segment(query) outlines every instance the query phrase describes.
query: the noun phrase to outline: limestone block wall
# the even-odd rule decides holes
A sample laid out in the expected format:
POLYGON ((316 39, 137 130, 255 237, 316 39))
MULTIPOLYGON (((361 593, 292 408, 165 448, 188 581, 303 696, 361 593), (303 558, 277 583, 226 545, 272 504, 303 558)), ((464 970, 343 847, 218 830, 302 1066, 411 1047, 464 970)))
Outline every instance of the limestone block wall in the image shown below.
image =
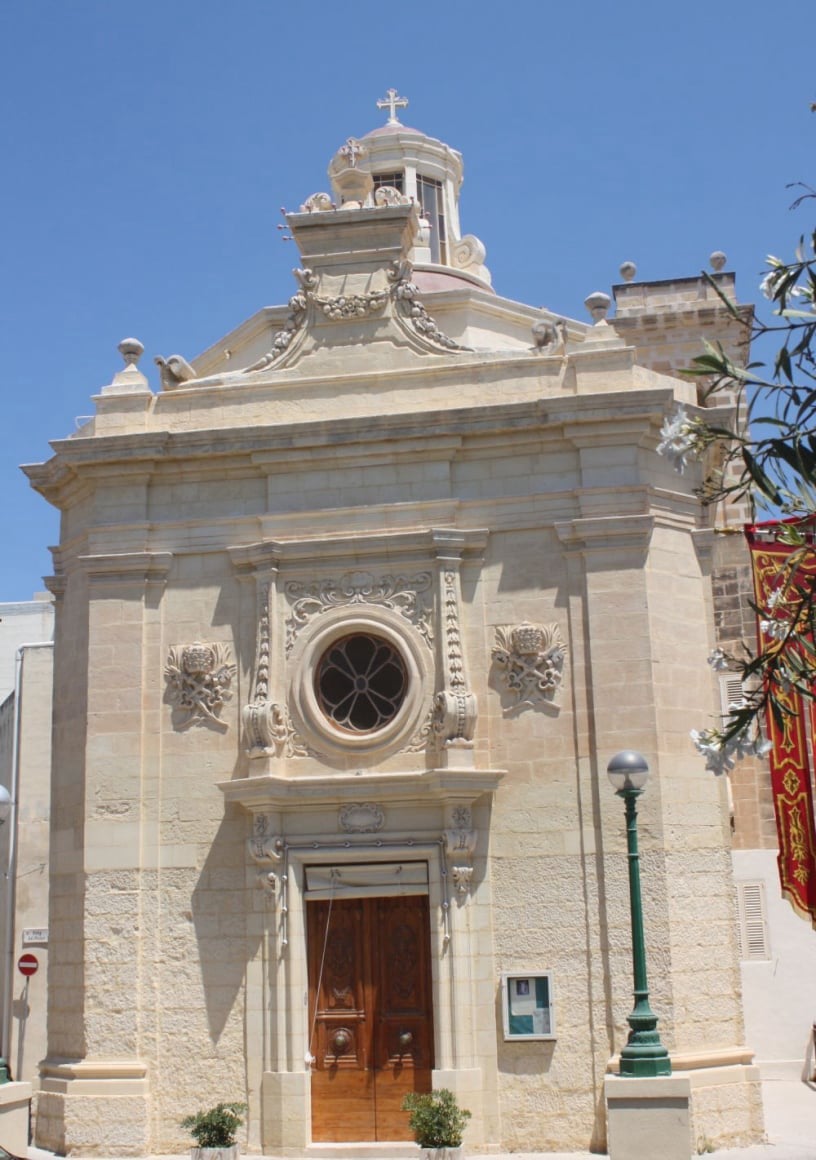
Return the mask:
MULTIPOLYGON (((739 318, 734 318, 722 302, 714 288, 704 278, 695 277, 652 282, 634 282, 615 285, 613 289, 617 312, 612 324, 619 335, 636 348, 636 363, 659 372, 674 375, 690 366, 694 358, 703 353, 703 341, 721 345, 730 356, 737 359, 745 358, 750 338, 751 307, 739 306, 739 318)), ((736 304, 735 279, 732 273, 712 274, 720 292, 730 301, 736 304)), ((716 398, 717 405, 732 403, 733 397, 718 391, 716 398)))
POLYGON ((666 1046, 681 1053, 740 1044, 743 1038, 730 880, 721 788, 701 771, 689 747, 688 730, 708 707, 707 688, 697 672, 706 650, 705 580, 686 518, 681 511, 648 519, 577 521, 558 525, 558 536, 541 532, 493 533, 481 587, 488 630, 505 615, 542 624, 560 620, 570 645, 565 686, 553 704, 515 712, 487 693, 492 760, 509 770, 494 804, 491 847, 496 969, 555 971, 557 1042, 499 1045, 499 1085, 505 1146, 550 1149, 603 1144, 602 1079, 609 1059, 625 1041, 631 998, 631 955, 623 809, 606 780, 605 763, 618 748, 637 747, 651 755, 652 779, 640 802, 645 914, 652 1001, 666 1046), (712 922, 698 922, 701 904, 712 922))
MULTIPOLYGON (((142 559, 117 560, 116 570, 91 573, 87 621, 89 668, 84 784, 68 780, 69 763, 55 775, 83 821, 65 834, 66 812, 56 809, 52 825, 62 867, 73 863, 62 854, 67 840, 74 842, 76 872, 59 872, 52 880, 52 919, 55 950, 51 990, 51 1036, 36 1136, 43 1146, 80 1149, 88 1154, 182 1150, 187 1140, 178 1123, 184 1114, 225 1096, 242 1099, 245 1093, 243 982, 248 954, 245 909, 247 816, 234 806, 226 811, 216 783, 230 776, 235 764, 238 708, 230 705, 227 720, 183 727, 167 697, 164 670, 171 645, 212 636, 231 572, 225 560, 207 577, 211 557, 184 558, 177 575, 156 580, 142 559), (65 1062, 84 1059, 84 1071, 65 1062), (151 1075, 149 1104, 145 1075, 151 1075)), ((68 697, 61 712, 72 716, 68 697)))
MULTIPOLYGON (((350 567, 383 573, 437 565, 447 533, 463 536, 459 647, 479 709, 473 746, 462 747, 475 772, 507 770, 494 798, 480 799, 474 896, 453 917, 471 950, 463 986, 437 963, 438 1001, 447 1021, 437 1063, 478 1098, 485 1145, 525 1149, 603 1146, 603 1074, 624 1039, 633 996, 623 809, 606 781, 605 764, 618 749, 635 747, 647 754, 654 775, 641 804, 646 919, 653 1002, 671 1050, 732 1047, 742 1037, 736 998, 712 1013, 711 995, 734 984, 734 952, 720 920, 729 885, 718 794, 688 750, 687 734, 711 699, 696 673, 707 648, 705 581, 694 548, 696 501, 675 489, 652 449, 671 390, 648 375, 628 395, 611 389, 631 368, 606 349, 587 359, 574 394, 542 411, 532 378, 524 380, 525 401, 426 416, 343 417, 290 428, 197 433, 191 403, 171 399, 184 432, 152 466, 127 471, 99 490, 59 555, 58 673, 65 690, 56 718, 53 914, 63 940, 52 958, 51 1028, 36 1141, 44 1146, 93 1154, 182 1151, 181 1116, 223 1098, 248 1099, 250 1146, 267 1148, 274 1104, 296 1073, 299 1094, 281 1136, 308 1142, 303 1064, 303 964, 302 912, 293 913, 291 948, 283 955, 276 941, 279 923, 246 851, 254 819, 220 787, 240 783, 256 807, 309 777, 308 808, 268 806, 292 834, 337 835, 337 806, 321 807, 315 783, 360 772, 380 781, 455 767, 455 755, 409 746, 374 760, 272 752, 250 759, 240 713, 254 695, 259 659, 259 591, 269 582, 280 596, 267 644, 285 697, 293 672, 281 645, 293 607, 285 582, 334 582, 350 567), (553 695, 520 705, 494 657, 498 629, 525 623, 557 627, 566 647, 563 681, 553 695), (553 970, 557 1038, 524 1044, 503 1041, 498 998, 501 970, 553 970), (193 644, 216 649, 231 672, 223 704, 211 715, 192 713, 178 695, 182 649, 193 644), (711 899, 712 929, 690 940, 701 890, 711 899), (114 1141, 107 1126, 114 1108, 122 1108, 114 1141), (591 390, 603 379, 609 389, 602 406, 591 390)), ((396 832, 439 839, 443 814, 404 790, 393 795, 396 832)), ((428 695, 439 691, 445 620, 436 620, 428 695)), ((477 376, 467 384, 474 397, 491 384, 477 376)))
POLYGON ((84 958, 83 919, 85 815, 85 788, 84 777, 88 696, 88 642, 87 579, 78 573, 69 590, 61 583, 51 583, 56 597, 55 618, 54 686, 61 691, 54 701, 52 734, 53 744, 50 829, 51 863, 49 910, 49 966, 53 978, 61 980, 59 986, 50 989, 48 1023, 49 1055, 76 1059, 84 1054, 84 958))

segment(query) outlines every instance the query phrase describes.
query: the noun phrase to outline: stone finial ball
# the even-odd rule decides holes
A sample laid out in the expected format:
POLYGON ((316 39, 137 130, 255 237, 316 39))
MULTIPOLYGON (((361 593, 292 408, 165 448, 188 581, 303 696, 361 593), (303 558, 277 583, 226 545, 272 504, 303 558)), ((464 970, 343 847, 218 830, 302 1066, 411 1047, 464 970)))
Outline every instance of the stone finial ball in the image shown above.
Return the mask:
POLYGON ((724 268, 727 258, 726 254, 722 251, 715 251, 711 253, 709 260, 712 268, 715 272, 718 272, 724 268))
POLYGON ((605 320, 611 305, 611 300, 610 296, 600 291, 596 291, 589 295, 585 300, 585 305, 595 323, 605 320))
POLYGON ((144 346, 137 338, 129 337, 122 340, 118 345, 118 349, 122 356, 126 365, 135 365, 138 361, 144 351, 144 346))
POLYGON ((630 261, 624 261, 619 268, 620 275, 624 282, 630 282, 634 280, 637 270, 636 264, 630 261))

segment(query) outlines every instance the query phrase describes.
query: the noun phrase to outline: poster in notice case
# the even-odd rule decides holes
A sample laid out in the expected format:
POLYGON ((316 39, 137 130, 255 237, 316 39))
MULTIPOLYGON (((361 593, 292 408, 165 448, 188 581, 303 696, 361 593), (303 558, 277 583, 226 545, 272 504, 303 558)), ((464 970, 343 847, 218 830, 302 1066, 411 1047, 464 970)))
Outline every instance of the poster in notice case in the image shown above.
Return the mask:
POLYGON ((532 1039, 555 1039, 552 1003, 552 981, 550 972, 525 973, 503 973, 502 978, 502 1002, 504 1029, 504 1039, 509 1040, 532 1039))

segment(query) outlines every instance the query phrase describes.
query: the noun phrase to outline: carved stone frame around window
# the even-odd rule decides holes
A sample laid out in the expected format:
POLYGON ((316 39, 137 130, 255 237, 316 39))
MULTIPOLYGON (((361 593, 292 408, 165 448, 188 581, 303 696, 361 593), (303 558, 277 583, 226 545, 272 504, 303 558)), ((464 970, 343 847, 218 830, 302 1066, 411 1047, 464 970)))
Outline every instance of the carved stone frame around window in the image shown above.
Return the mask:
POLYGON ((330 609, 308 626, 298 637, 289 659, 292 675, 290 702, 293 724, 312 750, 331 756, 341 756, 350 753, 384 756, 405 746, 431 708, 434 678, 431 653, 421 636, 405 618, 390 609, 373 605, 353 605, 330 609), (330 645, 340 638, 356 633, 367 634, 385 639, 400 655, 406 668, 407 686, 403 701, 393 718, 380 728, 369 732, 355 734, 338 726, 323 713, 315 693, 315 674, 321 658, 330 645))
POLYGON ((229 549, 232 561, 249 597, 253 588, 258 629, 250 699, 243 709, 244 741, 253 777, 263 773, 286 778, 321 777, 326 768, 372 769, 390 760, 390 770, 409 768, 472 768, 478 705, 469 680, 465 641, 461 623, 461 570, 481 560, 487 537, 483 529, 434 528, 325 539, 270 541, 229 549), (381 635, 399 651, 408 672, 408 694, 392 720, 370 734, 354 734, 335 725, 320 709, 313 685, 320 658, 332 641, 359 630, 381 635), (394 766, 404 753, 406 762, 394 766))

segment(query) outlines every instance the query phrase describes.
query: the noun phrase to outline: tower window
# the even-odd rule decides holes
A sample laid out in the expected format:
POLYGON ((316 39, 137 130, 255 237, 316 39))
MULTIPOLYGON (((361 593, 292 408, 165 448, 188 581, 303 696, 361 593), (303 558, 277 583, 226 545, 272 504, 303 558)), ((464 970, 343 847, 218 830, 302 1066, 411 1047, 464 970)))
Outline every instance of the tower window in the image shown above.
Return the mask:
POLYGON ((431 227, 430 248, 432 262, 445 264, 447 260, 446 251, 446 228, 444 210, 443 189, 442 182, 417 174, 417 192, 423 215, 430 223, 431 227))
POLYGON ((404 193, 404 174, 401 170, 394 172, 373 174, 374 189, 385 186, 395 188, 399 193, 404 193))

